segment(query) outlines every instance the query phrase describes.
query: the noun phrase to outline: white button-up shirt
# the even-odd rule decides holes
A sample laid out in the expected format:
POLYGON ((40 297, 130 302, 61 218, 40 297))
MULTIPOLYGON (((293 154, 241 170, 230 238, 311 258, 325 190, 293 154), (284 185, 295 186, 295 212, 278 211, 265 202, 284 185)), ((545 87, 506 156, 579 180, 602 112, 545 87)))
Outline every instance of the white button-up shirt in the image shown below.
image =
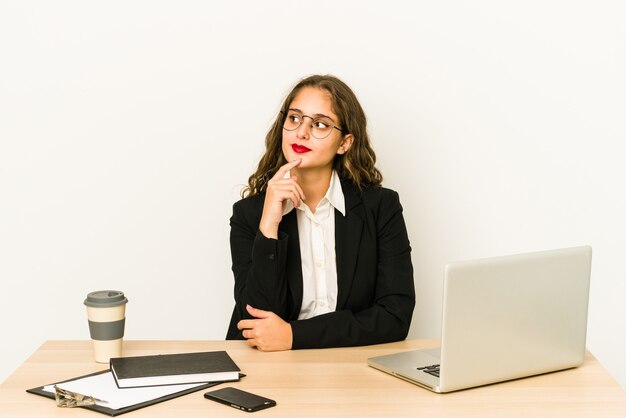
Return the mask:
MULTIPOLYGON (((318 204, 314 214, 303 201, 296 211, 301 258, 303 282, 303 294, 302 303, 298 319, 304 319, 335 311, 337 299, 337 277, 335 243, 335 208, 345 217, 345 200, 338 174, 333 171, 329 187, 324 197, 318 204)), ((283 216, 293 210, 293 204, 289 199, 283 211, 283 216)), ((286 178, 291 174, 287 173, 286 178)))

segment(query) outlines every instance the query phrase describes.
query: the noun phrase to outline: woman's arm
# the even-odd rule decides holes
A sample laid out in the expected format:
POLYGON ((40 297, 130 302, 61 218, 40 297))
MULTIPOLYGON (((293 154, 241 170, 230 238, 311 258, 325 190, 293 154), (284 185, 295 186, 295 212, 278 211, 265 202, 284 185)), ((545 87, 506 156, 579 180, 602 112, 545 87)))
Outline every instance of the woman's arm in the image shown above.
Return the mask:
POLYGON ((230 221, 231 228, 230 239, 232 266, 235 281, 234 292, 236 307, 240 314, 238 318, 251 318, 246 309, 246 305, 274 312, 280 316, 284 316, 286 307, 287 283, 285 276, 286 257, 288 238, 285 234, 281 234, 277 239, 266 238, 258 229, 258 214, 253 201, 241 201, 233 205, 233 214, 230 221))
POLYGON ((275 313, 281 317, 285 317, 287 286, 285 276, 286 254, 288 237, 277 230, 282 219, 283 209, 289 199, 295 207, 299 206, 304 195, 296 177, 284 178, 287 172, 300 164, 301 159, 297 159, 280 167, 268 183, 264 197, 259 196, 253 200, 247 199, 233 204, 233 215, 230 220, 231 230, 230 238, 232 262, 235 279, 235 299, 240 318, 250 318, 245 305, 275 313), (263 205, 259 207, 261 198, 263 205))

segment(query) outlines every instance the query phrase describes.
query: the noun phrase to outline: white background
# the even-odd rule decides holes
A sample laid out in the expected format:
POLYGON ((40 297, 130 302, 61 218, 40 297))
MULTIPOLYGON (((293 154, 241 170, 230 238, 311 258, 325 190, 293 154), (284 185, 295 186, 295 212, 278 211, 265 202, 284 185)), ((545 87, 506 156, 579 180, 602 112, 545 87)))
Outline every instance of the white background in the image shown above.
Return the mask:
POLYGON ((341 1, 265 1, 226 2, 122 1, 1 1, 0 12, 0 274, 2 280, 0 374, 2 381, 46 339, 89 339, 83 300, 89 291, 112 288, 125 291, 128 297, 126 339, 223 339, 233 304, 228 236, 231 207, 262 153, 264 137, 285 95, 299 78, 314 73, 333 73, 353 87, 368 115, 372 140, 387 187, 399 191, 413 249, 417 301, 410 338, 439 337, 443 267, 449 261, 585 244, 593 245, 594 257, 587 346, 619 382, 626 388, 626 320, 624 255, 626 247, 626 166, 624 162, 626 135, 626 8, 621 1, 341 1))

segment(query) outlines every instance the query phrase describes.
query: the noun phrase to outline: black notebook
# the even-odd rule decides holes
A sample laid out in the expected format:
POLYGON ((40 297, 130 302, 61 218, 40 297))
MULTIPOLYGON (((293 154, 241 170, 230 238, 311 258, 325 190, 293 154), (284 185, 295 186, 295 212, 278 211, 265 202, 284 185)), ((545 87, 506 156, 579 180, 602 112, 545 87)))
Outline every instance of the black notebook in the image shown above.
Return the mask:
POLYGON ((194 383, 234 381, 239 379, 239 368, 230 357, 226 351, 171 354, 132 357, 110 358, 110 368, 119 388, 124 388, 194 383))

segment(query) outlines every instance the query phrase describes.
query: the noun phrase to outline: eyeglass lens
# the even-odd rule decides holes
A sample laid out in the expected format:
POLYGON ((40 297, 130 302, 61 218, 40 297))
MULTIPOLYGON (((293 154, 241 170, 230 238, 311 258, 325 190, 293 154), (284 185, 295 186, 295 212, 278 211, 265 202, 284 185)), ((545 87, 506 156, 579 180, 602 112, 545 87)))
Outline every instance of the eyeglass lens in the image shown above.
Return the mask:
POLYGON ((323 139, 329 136, 334 127, 333 123, 330 119, 321 117, 322 118, 314 118, 307 115, 303 115, 297 112, 289 111, 286 117, 283 126, 285 130, 292 131, 298 129, 305 118, 309 118, 311 121, 311 132, 312 136, 318 139, 323 139))

